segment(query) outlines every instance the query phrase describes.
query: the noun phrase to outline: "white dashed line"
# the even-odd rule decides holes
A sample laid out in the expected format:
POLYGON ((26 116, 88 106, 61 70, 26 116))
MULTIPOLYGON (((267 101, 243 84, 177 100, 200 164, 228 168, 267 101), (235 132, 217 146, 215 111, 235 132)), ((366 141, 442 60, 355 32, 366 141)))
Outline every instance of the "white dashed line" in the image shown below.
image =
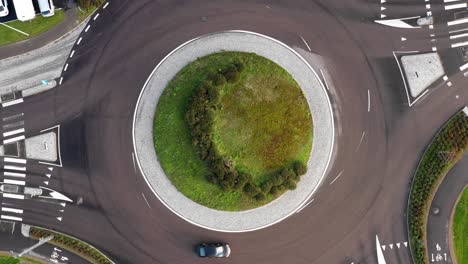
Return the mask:
POLYGON ((310 200, 310 201, 303 206, 299 208, 300 209, 295 212, 298 213, 300 212, 315 200, 313 199, 310 200))
POLYGON ((59 85, 61 85, 63 81, 63 77, 61 77, 59 83, 59 85))
POLYGON ((71 55, 70 53, 70 58, 72 58, 74 56, 75 52, 75 50, 72 50, 71 55))
POLYGON ((368 111, 369 113, 371 108, 370 95, 370 91, 369 89, 367 95, 368 93, 368 111))
POLYGON ((343 170, 336 176, 338 177, 336 177, 331 181, 329 185, 332 185, 340 176, 341 178, 342 173, 343 175, 344 170, 343 170))
POLYGON ((89 25, 85 28, 85 32, 86 32, 90 29, 91 25, 89 25))
POLYGON ((99 17, 99 13, 97 13, 93 19, 94 21, 99 17))
POLYGON ((363 141, 364 137, 366 133, 364 130, 360 139, 360 141, 358 145, 355 150, 356 153, 357 151, 361 145, 363 141))
POLYGON ((64 68, 64 72, 66 72, 68 68, 69 64, 67 63, 64 68))
POLYGON ((142 193, 141 193, 144 200, 149 208, 151 209, 151 207, 146 198, 144 194, 142 193))
POLYGON ((304 38, 300 35, 299 35, 302 40, 306 46, 309 51, 311 51, 311 50, 308 44, 304 38))
POLYGON ((329 87, 323 71, 324 70, 320 69, 320 72, 324 81, 325 87, 326 85, 327 90, 329 90, 329 87))
POLYGON ((105 2, 107 3, 103 6, 103 9, 107 9, 106 8, 109 4, 109 2, 105 2))
POLYGON ((82 40, 82 37, 81 36, 77 42, 77 45, 81 45, 80 44, 82 40))

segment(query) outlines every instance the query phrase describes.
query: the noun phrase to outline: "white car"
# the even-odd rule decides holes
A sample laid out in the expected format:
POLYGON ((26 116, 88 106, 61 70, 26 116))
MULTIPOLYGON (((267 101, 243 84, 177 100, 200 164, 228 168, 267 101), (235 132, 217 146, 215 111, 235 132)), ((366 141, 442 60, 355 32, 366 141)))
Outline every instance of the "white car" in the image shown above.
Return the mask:
POLYGON ((52 0, 38 0, 38 2, 41 14, 44 17, 49 17, 54 15, 54 11, 55 9, 52 0))
POLYGON ((35 18, 35 12, 32 0, 13 0, 13 2, 18 21, 27 21, 31 20, 35 18))
POLYGON ((8 15, 9 13, 8 7, 8 3, 7 0, 0 0, 0 17, 3 17, 8 15))

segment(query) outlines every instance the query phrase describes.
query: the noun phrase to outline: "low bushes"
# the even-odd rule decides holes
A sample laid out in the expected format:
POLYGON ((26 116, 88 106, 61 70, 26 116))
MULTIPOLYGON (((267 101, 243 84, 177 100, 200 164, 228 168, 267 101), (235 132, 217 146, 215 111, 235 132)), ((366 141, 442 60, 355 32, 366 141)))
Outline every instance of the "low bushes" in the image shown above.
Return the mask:
POLYGON ((88 9, 98 7, 106 1, 104 0, 78 0, 78 4, 81 8, 88 9))
POLYGON ((408 209, 408 219, 410 240, 413 259, 415 264, 419 264, 430 263, 426 254, 426 228, 429 208, 433 197, 440 183, 450 169, 464 154, 468 146, 468 119, 464 113, 460 112, 453 117, 441 130, 435 137, 432 143, 426 151, 417 169, 413 182, 408 209))
POLYGON ((55 232, 41 228, 35 227, 31 227, 30 232, 31 237, 38 239, 46 237, 53 235, 54 237, 50 242, 60 247, 64 248, 81 256, 89 260, 93 263, 100 264, 114 264, 112 261, 99 251, 93 247, 88 244, 81 241, 65 235, 55 232))
POLYGON ((267 195, 275 195, 287 189, 291 190, 295 189, 301 175, 305 174, 307 170, 306 166, 300 162, 296 162, 289 168, 284 168, 279 170, 270 177, 262 186, 258 186, 254 183, 251 174, 237 170, 233 160, 228 157, 220 155, 213 141, 213 125, 215 112, 220 108, 220 88, 227 84, 233 84, 238 82, 244 69, 244 65, 240 62, 234 62, 226 67, 210 74, 207 78, 196 91, 192 97, 185 118, 191 132, 192 144, 195 148, 198 155, 208 166, 210 173, 207 178, 211 183, 218 184, 224 191, 231 191, 235 190, 240 191, 252 198, 261 201, 265 199, 267 195))

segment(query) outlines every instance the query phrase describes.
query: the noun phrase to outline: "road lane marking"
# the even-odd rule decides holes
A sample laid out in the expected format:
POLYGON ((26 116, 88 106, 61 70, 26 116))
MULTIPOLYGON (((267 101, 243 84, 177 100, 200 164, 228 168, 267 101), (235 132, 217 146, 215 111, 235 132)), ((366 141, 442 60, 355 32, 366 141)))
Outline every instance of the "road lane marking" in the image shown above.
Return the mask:
POLYGON ((23 210, 22 209, 18 209, 6 207, 2 207, 1 210, 1 211, 6 212, 16 213, 19 214, 23 214, 23 210))
POLYGON ((69 64, 67 63, 64 68, 64 72, 66 72, 68 68, 69 64))
POLYGON ((311 199, 311 201, 307 202, 304 206, 300 207, 299 210, 296 211, 296 213, 299 213, 301 211, 314 201, 314 199, 311 199))
POLYGON ((99 13, 97 13, 93 19, 94 21, 99 17, 99 13))
POLYGON ((5 164, 4 169, 9 170, 24 171, 26 171, 26 167, 22 167, 10 165, 6 165, 5 164))
POLYGON ((329 90, 329 87, 323 71, 324 70, 320 69, 320 72, 324 81, 325 87, 326 85, 327 90, 329 90))
POLYGON ((15 180, 8 179, 4 179, 4 183, 7 184, 18 185, 25 186, 25 181, 15 180))
POLYGON ((344 170, 343 170, 337 175, 339 176, 337 176, 331 181, 329 185, 332 185, 340 176, 341 178, 342 173, 343 175, 344 170))
POLYGON ((453 44, 451 44, 451 48, 462 47, 462 46, 466 46, 468 45, 468 41, 464 41, 466 42, 460 42, 453 44))
POLYGON ((460 25, 458 24, 468 23, 468 18, 462 18, 464 19, 459 19, 452 21, 447 22, 448 27, 449 26, 460 25))
POLYGON ((12 101, 10 101, 3 103, 2 102, 2 107, 6 107, 14 105, 21 103, 25 102, 24 101, 23 98, 20 98, 12 101))
POLYGON ((61 77, 59 83, 59 85, 61 85, 63 81, 63 77, 61 77))
POLYGON ((146 198, 144 194, 142 193, 141 193, 143 198, 145 201, 148 207, 151 209, 151 207, 146 198))
POLYGON ((109 2, 105 2, 107 3, 103 6, 103 9, 107 9, 106 8, 109 4, 109 2))
POLYGON ((17 118, 24 116, 24 113, 21 113, 17 114, 10 116, 2 118, 3 121, 5 122, 16 119, 17 118))
POLYGON ((459 38, 468 37, 468 33, 463 33, 461 34, 453 35, 448 38, 452 39, 456 39, 459 38))
POLYGON ((370 92, 369 88, 367 92, 368 96, 368 112, 370 112, 371 107, 370 96, 370 92))
POLYGON ((85 30, 85 32, 88 32, 89 28, 90 30, 91 25, 88 25, 85 30))
POLYGON ((363 141, 364 137, 366 133, 364 130, 360 139, 360 141, 358 145, 355 150, 355 152, 357 152, 363 141))
POLYGON ((4 144, 7 144, 18 141, 25 139, 25 136, 23 135, 21 136, 20 136, 4 140, 3 141, 4 144))
POLYGON ((15 199, 24 200, 25 196, 24 198, 24 195, 20 194, 4 193, 2 194, 3 196, 3 198, 8 198, 15 199))
POLYGON ((75 50, 72 50, 70 57, 71 58, 74 56, 75 52, 75 50))
POLYGON ((4 157, 4 161, 6 162, 13 163, 26 164, 27 160, 26 159, 14 158, 8 157, 4 157))
POLYGON ((21 178, 25 178, 26 176, 27 175, 23 173, 9 172, 4 172, 4 176, 14 177, 21 178))
POLYGON ((134 154, 132 151, 132 157, 133 165, 135 173, 138 171, 136 171, 135 160, 134 154))
POLYGON ((20 33, 24 35, 29 36, 29 34, 27 33, 22 31, 10 26, 5 24, 6 23, 0 23, 0 24, 4 26, 20 33))
POLYGON ((82 40, 82 37, 81 36, 77 42, 77 45, 81 45, 80 44, 82 40))
POLYGON ((22 220, 22 218, 20 217, 11 216, 5 215, 1 215, 1 219, 8 220, 17 221, 21 222, 22 220))
POLYGON ((459 4, 447 5, 445 6, 445 10, 450 10, 462 8, 466 8, 467 7, 467 3, 461 3, 459 4))
POLYGON ((3 137, 7 137, 18 134, 26 132, 25 131, 25 129, 23 128, 19 128, 21 129, 18 129, 6 132, 3 133, 3 137))
POLYGON ((459 66, 460 71, 465 71, 463 70, 468 69, 468 63, 465 64, 460 67, 459 66))
POLYGON ((8 124, 4 125, 3 124, 3 129, 5 130, 16 127, 23 126, 24 126, 24 121, 19 121, 17 122, 8 124))
POLYGON ((306 46, 309 51, 311 51, 311 50, 308 44, 304 38, 300 35, 299 35, 302 40, 306 46))
POLYGON ((378 264, 386 264, 386 262, 381 248, 379 240, 377 234, 376 237, 376 246, 377 252, 378 264))

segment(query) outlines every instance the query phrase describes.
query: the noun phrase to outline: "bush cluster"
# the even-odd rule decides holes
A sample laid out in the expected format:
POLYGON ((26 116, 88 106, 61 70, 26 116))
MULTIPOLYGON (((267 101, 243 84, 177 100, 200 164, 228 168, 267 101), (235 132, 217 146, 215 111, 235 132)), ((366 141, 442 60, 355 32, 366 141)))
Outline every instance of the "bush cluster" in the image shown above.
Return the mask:
POLYGON ((265 199, 267 195, 275 195, 287 189, 291 190, 295 189, 301 175, 305 174, 307 170, 306 166, 300 162, 296 162, 289 168, 282 169, 272 175, 269 180, 259 187, 254 183, 251 175, 237 170, 233 160, 220 154, 213 142, 213 124, 214 114, 220 107, 220 88, 227 84, 233 84, 238 82, 244 69, 244 65, 240 62, 234 62, 226 67, 208 75, 208 77, 195 92, 191 99, 185 118, 191 132, 192 143, 198 155, 208 166, 210 173, 207 177, 208 181, 218 185, 225 191, 242 191, 250 197, 260 201, 265 199))
POLYGON ((46 237, 52 235, 55 237, 50 241, 54 244, 70 251, 74 252, 83 257, 90 260, 94 263, 101 264, 112 264, 113 262, 108 258, 100 252, 86 243, 65 235, 48 230, 40 228, 35 227, 31 227, 30 231, 30 235, 35 238, 38 239, 46 237))
POLYGON ((78 0, 78 4, 81 8, 88 9, 95 7, 98 7, 106 1, 104 0, 78 0))
POLYGON ((462 157, 468 146, 468 119, 464 113, 460 112, 452 118, 434 139, 432 143, 428 148, 420 163, 414 178, 410 199, 408 215, 409 219, 410 240, 413 257, 415 264, 422 264, 426 263, 425 259, 427 258, 425 245, 427 220, 428 212, 432 198, 436 191, 440 183, 453 165, 462 157), (454 155, 444 156, 447 153, 451 153, 454 155), (446 159, 451 156, 451 160, 446 159))

